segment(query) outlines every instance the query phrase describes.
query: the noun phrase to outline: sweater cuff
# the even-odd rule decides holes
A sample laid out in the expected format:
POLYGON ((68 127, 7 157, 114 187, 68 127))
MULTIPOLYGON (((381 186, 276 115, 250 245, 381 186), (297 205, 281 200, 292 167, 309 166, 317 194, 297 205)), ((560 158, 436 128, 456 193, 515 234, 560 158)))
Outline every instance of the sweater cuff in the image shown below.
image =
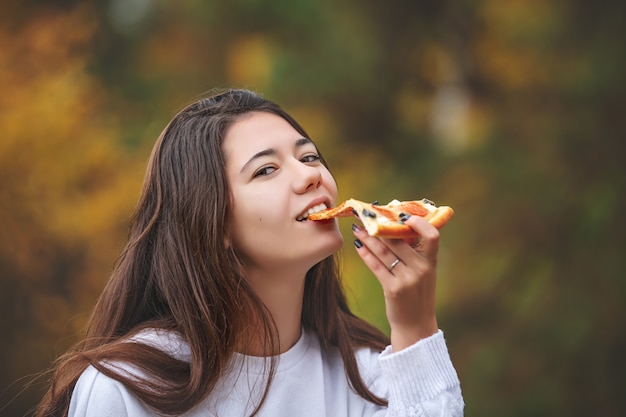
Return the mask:
POLYGON ((392 352, 390 345, 380 354, 379 359, 382 372, 389 386, 389 404, 401 405, 416 404, 430 399, 441 393, 461 384, 451 361, 442 331, 440 330, 433 335, 417 342, 413 345, 397 352, 392 352))

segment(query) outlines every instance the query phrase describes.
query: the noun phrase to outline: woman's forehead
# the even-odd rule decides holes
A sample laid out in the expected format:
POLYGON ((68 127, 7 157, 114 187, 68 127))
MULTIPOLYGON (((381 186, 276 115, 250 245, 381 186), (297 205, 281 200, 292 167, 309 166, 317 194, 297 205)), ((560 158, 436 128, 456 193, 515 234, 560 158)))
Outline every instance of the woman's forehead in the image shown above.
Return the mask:
POLYGON ((223 143, 223 149, 229 160, 233 162, 242 161, 244 163, 258 153, 270 149, 278 150, 280 148, 294 148, 309 144, 313 144, 311 140, 302 136, 288 121, 277 115, 271 113, 261 112, 254 112, 238 119, 226 132, 223 143))

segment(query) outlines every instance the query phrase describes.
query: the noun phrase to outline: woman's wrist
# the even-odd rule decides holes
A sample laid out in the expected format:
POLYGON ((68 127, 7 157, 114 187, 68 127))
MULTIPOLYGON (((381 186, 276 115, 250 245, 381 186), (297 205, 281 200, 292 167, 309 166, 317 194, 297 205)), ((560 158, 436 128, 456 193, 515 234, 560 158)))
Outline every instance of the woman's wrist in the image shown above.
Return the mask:
POLYGON ((421 340, 429 337, 437 333, 439 329, 436 318, 434 318, 426 322, 413 326, 391 326, 390 338, 393 351, 396 352, 411 346, 421 340))

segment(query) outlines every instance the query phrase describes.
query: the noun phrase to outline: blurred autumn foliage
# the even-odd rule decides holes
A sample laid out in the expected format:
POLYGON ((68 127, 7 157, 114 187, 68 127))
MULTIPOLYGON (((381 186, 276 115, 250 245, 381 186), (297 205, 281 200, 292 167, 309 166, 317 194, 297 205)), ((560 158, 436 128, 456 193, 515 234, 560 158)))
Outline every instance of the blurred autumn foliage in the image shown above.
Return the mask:
MULTIPOLYGON (((626 353, 626 183, 626 92, 625 3, 545 0, 409 1, 354 1, 156 0, 59 1, 5 0, 0 5, 0 278, 0 415, 26 416, 41 394, 41 385, 27 386, 33 375, 47 368, 55 357, 76 342, 124 240, 128 218, 137 199, 149 150, 161 129, 180 107, 216 87, 247 86, 280 103, 303 123, 330 162, 340 187, 340 196, 382 201, 425 197, 455 207, 457 214, 442 232, 439 283, 440 322, 462 381, 468 416, 620 416, 625 414, 626 353)), ((384 308, 377 283, 352 253, 349 224, 342 224, 347 241, 343 256, 347 287, 355 310, 385 330, 384 308)))

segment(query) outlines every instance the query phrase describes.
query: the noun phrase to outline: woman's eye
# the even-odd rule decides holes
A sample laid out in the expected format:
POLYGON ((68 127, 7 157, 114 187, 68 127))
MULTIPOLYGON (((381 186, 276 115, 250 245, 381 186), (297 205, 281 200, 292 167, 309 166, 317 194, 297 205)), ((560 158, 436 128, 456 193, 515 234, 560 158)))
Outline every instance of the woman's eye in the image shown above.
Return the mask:
POLYGON ((258 170, 254 173, 254 178, 262 176, 265 176, 270 174, 276 170, 276 168, 271 166, 265 166, 258 170))
POLYGON ((318 154, 307 154, 300 159, 301 162, 305 163, 309 163, 314 162, 320 160, 320 155, 318 154))

